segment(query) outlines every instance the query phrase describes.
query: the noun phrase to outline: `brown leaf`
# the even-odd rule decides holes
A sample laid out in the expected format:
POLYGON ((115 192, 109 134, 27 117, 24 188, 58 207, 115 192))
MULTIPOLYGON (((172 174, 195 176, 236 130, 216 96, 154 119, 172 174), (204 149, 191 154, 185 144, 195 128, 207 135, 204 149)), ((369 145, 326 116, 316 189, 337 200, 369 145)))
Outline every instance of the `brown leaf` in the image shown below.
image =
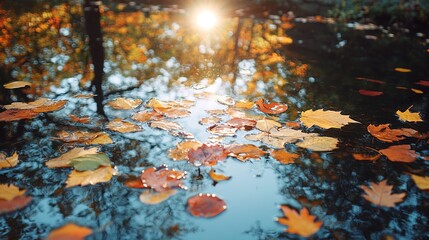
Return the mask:
POLYGON ((260 98, 262 99, 257 100, 256 103, 260 111, 261 111, 268 114, 279 114, 284 112, 288 109, 288 105, 276 102, 268 103, 266 103, 264 99, 260 98))
POLYGON ((151 188, 158 192, 162 192, 170 190, 174 188, 185 188, 183 184, 182 180, 185 176, 185 172, 179 171, 174 169, 170 170, 166 168, 159 168, 151 167, 153 168, 148 168, 143 171, 140 177, 144 187, 151 188))
POLYGON ((133 132, 142 131, 143 129, 136 125, 118 118, 116 118, 108 123, 106 126, 108 129, 119 132, 124 133, 128 133, 133 132))
POLYGON ((243 129, 248 131, 253 129, 256 125, 257 122, 254 120, 243 118, 233 118, 226 122, 227 126, 228 125, 235 128, 239 129, 243 129))
POLYGON ((15 167, 18 163, 19 162, 18 157, 19 157, 17 153, 15 151, 12 156, 8 157, 4 154, 0 152, 0 169, 4 168, 8 168, 15 167))
POLYGON ((22 88, 27 86, 31 86, 32 84, 30 82, 20 81, 13 81, 15 82, 11 82, 3 85, 4 88, 9 89, 13 89, 22 88))
POLYGON ((382 141, 389 142, 397 141, 405 139, 405 137, 409 137, 418 136, 419 134, 416 130, 409 128, 392 129, 390 128, 390 124, 382 124, 377 126, 375 125, 369 124, 367 128, 368 132, 373 136, 382 141))
POLYGON ((92 234, 93 232, 90 228, 79 226, 72 223, 69 223, 65 225, 50 232, 46 240, 83 240, 88 236, 92 234))
POLYGON ((217 182, 222 181, 223 181, 231 179, 231 176, 226 176, 222 174, 217 174, 214 169, 211 169, 209 173, 209 175, 212 179, 212 180, 217 182))
POLYGON ((217 161, 220 161, 226 159, 228 155, 228 151, 223 147, 219 145, 208 145, 204 144, 196 149, 190 149, 188 152, 189 163, 190 163, 196 166, 200 166, 202 165, 207 166, 211 166, 216 165, 217 161))
POLYGON ((366 154, 353 153, 353 155, 352 153, 354 159, 360 161, 366 160, 369 161, 374 161, 378 160, 381 156, 381 154, 372 155, 366 154))
POLYGON ((221 199, 213 194, 198 194, 188 199, 187 206, 188 204, 188 210, 193 216, 198 217, 204 217, 208 218, 216 216, 226 210, 227 207, 225 202, 221 199))
POLYGON ((288 164, 295 163, 295 160, 299 158, 300 156, 299 154, 291 153, 288 152, 283 149, 278 149, 280 150, 271 150, 270 153, 271 156, 278 161, 283 164, 288 164))
POLYGON ((98 151, 98 147, 88 148, 90 149, 80 148, 75 148, 67 152, 56 158, 51 159, 44 163, 49 168, 53 168, 70 167, 70 161, 75 158, 90 154, 96 154, 98 151))
POLYGON ((411 150, 411 146, 409 145, 395 145, 389 147, 385 149, 380 150, 379 152, 385 156, 391 161, 396 162, 405 162, 407 163, 414 162, 418 156, 418 154, 413 150, 411 150))
POLYGON ((256 124, 256 128, 260 130, 265 132, 269 132, 272 129, 276 127, 281 127, 281 125, 280 123, 273 120, 267 119, 261 119, 263 120, 258 120, 256 124))
POLYGON ((40 114, 32 110, 28 110, 10 109, 12 110, 8 110, 1 112, 0 113, 0 121, 5 121, 7 122, 20 120, 27 119, 31 119, 36 117, 40 114))
POLYGON ((392 194, 392 185, 387 185, 387 180, 383 180, 377 184, 372 182, 370 184, 370 188, 364 185, 359 186, 364 190, 365 194, 362 195, 366 200, 376 205, 380 206, 389 207, 393 207, 398 203, 403 201, 403 199, 406 195, 406 193, 394 194, 392 194))
POLYGON ((68 178, 66 182, 66 188, 81 185, 81 186, 92 185, 103 182, 109 182, 113 175, 114 175, 118 172, 110 166, 103 166, 101 167, 100 167, 95 170, 85 171, 81 172, 74 170, 70 173, 68 178))
POLYGON ((64 142, 71 143, 81 143, 90 145, 91 144, 108 144, 113 143, 112 139, 109 136, 109 135, 103 132, 97 132, 93 133, 82 131, 78 131, 70 133, 63 130, 57 133, 58 137, 53 139, 58 139, 64 142))
POLYGON ((0 214, 13 212, 13 211, 24 208, 26 206, 31 202, 32 198, 33 197, 22 195, 24 196, 18 196, 12 199, 13 200, 8 200, 0 199, 0 214))
POLYGON ((303 208, 299 213, 295 210, 286 206, 281 206, 281 210, 282 210, 285 217, 283 218, 278 218, 277 220, 280 224, 288 226, 288 227, 285 231, 292 234, 296 234, 305 237, 309 237, 314 234, 319 230, 323 223, 323 222, 319 221, 315 221, 316 217, 310 214, 307 208, 303 208))
POLYGON ((148 111, 144 110, 146 111, 141 111, 136 113, 132 115, 132 119, 137 121, 144 122, 155 120, 161 120, 163 117, 163 115, 155 111, 148 111))
POLYGON ((166 190, 162 192, 154 192, 150 190, 146 190, 141 193, 139 197, 139 200, 143 203, 147 204, 152 205, 158 204, 166 200, 170 197, 177 193, 177 190, 171 189, 170 190, 166 190))
POLYGON ((229 156, 230 156, 234 157, 243 162, 248 160, 251 159, 259 160, 260 158, 266 154, 266 152, 262 150, 258 147, 254 145, 250 144, 238 144, 228 148, 229 152, 229 156))
POLYGON ((80 117, 75 116, 75 115, 70 114, 68 115, 70 119, 70 120, 77 123, 81 123, 85 124, 90 123, 90 118, 88 116, 80 117))
POLYGON ((338 142, 338 139, 330 137, 323 137, 318 136, 314 137, 310 137, 306 138, 301 142, 296 143, 296 145, 302 148, 305 148, 314 151, 331 151, 338 148, 337 146, 338 142))
POLYGON ((179 124, 178 123, 165 120, 160 120, 156 121, 152 121, 150 124, 150 127, 155 128, 157 128, 168 131, 173 130, 181 130, 182 128, 183 127, 179 124))
POLYGON ((207 113, 211 115, 224 115, 226 114, 225 110, 219 109, 215 109, 211 110, 206 110, 207 113))
POLYGON ((109 102, 108 105, 113 108, 119 110, 128 110, 133 109, 139 106, 142 102, 142 100, 138 99, 122 98, 121 96, 120 98, 116 98, 115 100, 109 102))
POLYGON ((309 110, 305 111, 301 113, 300 121, 308 128, 309 128, 315 125, 320 127, 324 129, 335 128, 340 128, 350 123, 360 123, 350 118, 348 115, 342 115, 340 112, 328 110, 326 111, 322 109, 315 110, 317 111, 309 110))
POLYGON ((215 125, 208 127, 207 130, 209 133, 221 136, 234 136, 237 130, 237 128, 228 125, 222 124, 215 124, 215 125))
POLYGON ((179 143, 178 143, 175 148, 169 150, 169 157, 176 161, 185 160, 189 160, 188 155, 189 150, 194 149, 196 149, 202 145, 202 143, 198 141, 184 141, 179 143))

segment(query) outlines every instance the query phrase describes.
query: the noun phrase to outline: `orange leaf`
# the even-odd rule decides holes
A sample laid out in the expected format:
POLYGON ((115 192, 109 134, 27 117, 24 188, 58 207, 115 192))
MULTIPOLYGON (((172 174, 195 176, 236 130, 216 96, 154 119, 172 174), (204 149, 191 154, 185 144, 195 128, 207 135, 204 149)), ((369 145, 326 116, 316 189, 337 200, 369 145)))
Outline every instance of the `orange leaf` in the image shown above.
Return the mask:
POLYGON ((28 205, 31 201, 33 199, 29 196, 21 195, 23 196, 17 196, 10 200, 0 199, 0 214, 12 212, 16 210, 21 209, 28 205))
POLYGON ((46 240, 62 240, 66 239, 71 240, 81 240, 85 239, 86 236, 91 235, 93 231, 90 229, 86 227, 82 227, 74 224, 73 223, 69 223, 69 224, 63 226, 52 231, 51 231, 46 240))
POLYGON ((128 110, 133 109, 139 106, 142 102, 142 100, 138 99, 123 98, 121 97, 109 102, 108 103, 109 106, 115 109, 120 110, 128 110))
POLYGON ((15 151, 12 156, 8 157, 2 153, 0 151, 0 169, 5 168, 9 168, 14 167, 18 164, 19 160, 18 157, 19 157, 17 153, 15 151))
POLYGON ((270 153, 271 156, 278 161, 283 164, 287 164, 294 163, 296 159, 297 159, 301 156, 299 154, 291 153, 288 152, 283 149, 279 149, 277 150, 272 150, 270 153))
POLYGON ((75 116, 75 115, 70 114, 68 115, 71 121, 78 123, 82 123, 87 124, 85 123, 90 123, 90 118, 88 116, 80 117, 75 116))
POLYGON ((9 109, 11 110, 7 110, 0 113, 0 121, 5 121, 7 122, 20 120, 25 119, 31 119, 39 115, 39 113, 35 112, 32 110, 25 110, 13 109, 9 109))
POLYGON ((403 199, 406 195, 406 193, 394 194, 393 195, 391 191, 393 186, 391 185, 387 185, 387 180, 383 180, 377 184, 372 182, 370 184, 370 188, 364 185, 359 186, 364 190, 365 194, 362 195, 366 200, 378 206, 393 207, 398 203, 403 201, 403 199))
POLYGON ((307 208, 301 209, 300 213, 293 209, 286 206, 281 206, 281 210, 283 211, 285 218, 278 218, 277 221, 281 224, 288 226, 288 227, 285 231, 289 233, 296 234, 305 237, 309 237, 318 231, 323 223, 323 222, 319 221, 315 221, 316 217, 310 214, 307 208))
POLYGON ((108 182, 117 171, 111 167, 109 166, 103 166, 96 169, 97 170, 84 171, 82 172, 74 170, 70 173, 68 178, 66 182, 66 188, 77 186, 79 185, 84 186, 88 185, 92 185, 103 182, 108 182))
POLYGON ((422 85, 420 86, 425 86, 429 87, 429 81, 421 80, 420 81, 413 83, 415 84, 422 85))
POLYGON ((233 118, 226 122, 227 125, 234 127, 238 129, 251 130, 255 127, 257 122, 254 120, 243 118, 233 118))
POLYGON ((206 194, 198 194, 188 199, 187 206, 188 204, 188 210, 193 216, 198 217, 204 217, 208 218, 213 217, 223 212, 227 207, 225 202, 221 199, 213 194, 214 195, 206 194))
POLYGON ((417 136, 419 133, 415 130, 410 128, 392 129, 390 128, 390 124, 382 124, 377 126, 375 125, 369 124, 367 128, 368 132, 373 136, 382 141, 389 142, 397 141, 405 139, 405 137, 410 137, 417 136))
POLYGON ((230 153, 228 155, 234 157, 243 162, 249 160, 247 159, 252 159, 259 160, 261 156, 263 156, 267 153, 258 147, 254 145, 250 144, 240 144, 232 146, 228 149, 230 153))
POLYGON ((140 178, 136 178, 132 177, 134 178, 129 179, 126 181, 125 181, 124 185, 131 188, 136 188, 140 189, 143 188, 147 188, 143 183, 141 179, 140 178))
POLYGON ((143 186, 154 189, 155 191, 160 192, 170 190, 177 187, 184 188, 182 180, 185 176, 185 172, 174 170, 175 169, 170 170, 163 167, 159 168, 151 167, 153 168, 148 168, 143 171, 140 177, 143 184, 143 186))
POLYGON ((352 154, 355 160, 363 161, 362 160, 374 161, 378 160, 381 156, 381 154, 374 155, 364 154, 354 153, 352 154))
POLYGON ((404 73, 408 73, 412 71, 413 70, 406 68, 398 67, 393 69, 397 72, 404 73))
POLYGON ((146 190, 141 193, 139 197, 139 200, 143 203, 151 205, 158 204, 166 200, 171 196, 177 193, 177 190, 171 189, 170 190, 166 190, 162 192, 154 192, 150 190, 146 190))
POLYGON ((217 182, 222 181, 228 180, 231 179, 231 176, 226 176, 222 174, 216 174, 214 169, 211 169, 210 173, 209 171, 209 175, 212 179, 213 180, 217 182))
POLYGON ((163 115, 170 118, 183 118, 188 116, 192 113, 188 110, 183 108, 154 108, 154 111, 163 115))
POLYGON ((125 121, 121 120, 123 119, 116 118, 108 123, 106 126, 106 128, 110 129, 110 130, 119 132, 123 133, 127 133, 141 131, 143 130, 138 126, 129 122, 125 121))
POLYGON ((379 152, 387 157, 390 161, 397 162, 405 162, 407 163, 414 162, 418 156, 418 154, 413 150, 411 150, 411 146, 409 145, 394 145, 396 146, 391 146, 385 149, 380 150, 379 152))
POLYGON ((207 130, 209 133, 214 134, 220 136, 234 136, 238 128, 223 124, 216 124, 207 128, 207 130))
POLYGON ((144 122, 155 120, 159 120, 163 118, 163 116, 159 113, 155 111, 141 111, 132 115, 132 119, 137 121, 144 122))
POLYGON ((288 109, 288 105, 276 102, 269 103, 265 103, 264 99, 260 98, 262 99, 257 100, 256 103, 260 111, 261 111, 268 114, 279 114, 284 112, 288 109))
POLYGON ((189 163, 190 163, 196 166, 200 166, 202 165, 207 166, 211 166, 216 165, 217 161, 223 160, 227 158, 228 154, 228 151, 223 147, 219 145, 208 145, 204 144, 196 149, 190 149, 188 153, 189 163))
POLYGON ((188 160, 188 154, 189 150, 194 149, 195 149, 201 146, 202 144, 201 142, 189 140, 190 141, 184 141, 177 144, 175 148, 169 150, 169 157, 176 161, 184 160, 188 160))

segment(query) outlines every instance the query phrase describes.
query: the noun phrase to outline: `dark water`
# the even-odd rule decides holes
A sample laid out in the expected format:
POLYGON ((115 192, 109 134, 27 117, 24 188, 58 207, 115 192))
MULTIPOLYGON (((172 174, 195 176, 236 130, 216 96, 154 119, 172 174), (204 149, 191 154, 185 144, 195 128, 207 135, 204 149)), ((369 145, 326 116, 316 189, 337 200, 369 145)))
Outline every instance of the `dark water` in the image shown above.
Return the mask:
MULTIPOLYGON (((191 99, 196 101, 191 116, 177 121, 200 142, 208 142, 211 136, 198 121, 208 115, 205 110, 227 108, 215 101, 194 97, 205 91, 240 99, 256 100, 261 98, 287 103, 290 109, 280 116, 280 121, 295 121, 303 110, 316 109, 341 111, 362 123, 348 125, 339 130, 323 130, 315 128, 307 130, 340 139, 339 149, 331 152, 314 153, 291 144, 285 147, 301 155, 295 164, 283 165, 268 156, 258 161, 241 162, 230 158, 214 167, 226 175, 232 176, 231 180, 214 185, 208 175, 209 167, 201 167, 203 179, 199 179, 197 168, 183 161, 171 161, 167 152, 183 139, 140 123, 145 131, 125 134, 110 131, 95 123, 98 117, 93 99, 80 99, 73 97, 89 88, 92 76, 83 23, 81 6, 72 3, 52 5, 39 2, 27 10, 6 3, 1 5, 0 66, 2 84, 14 80, 25 80, 33 83, 33 87, 22 92, 2 89, 1 102, 22 101, 24 96, 33 100, 41 96, 69 101, 64 109, 28 121, 1 123, 1 138, 0 149, 9 155, 18 150, 21 162, 16 168, 0 170, 0 183, 12 183, 26 190, 34 201, 24 209, 0 217, 1 239, 43 239, 54 229, 71 222, 91 228, 95 232, 87 239, 299 239, 296 235, 284 233, 285 228, 274 220, 281 216, 280 205, 285 204, 298 209, 306 207, 324 223, 313 239, 383 239, 389 235, 397 239, 426 239, 428 231, 428 194, 417 188, 408 173, 427 175, 429 164, 422 158, 413 163, 392 163, 384 157, 375 162, 357 161, 350 154, 366 147, 382 149, 391 145, 372 138, 365 128, 369 124, 391 123, 393 127, 408 127, 428 132, 428 88, 414 83, 421 80, 429 80, 429 56, 427 39, 412 33, 390 30, 356 30, 355 26, 329 22, 325 18, 315 22, 310 18, 294 18, 280 12, 272 12, 263 17, 244 16, 240 18, 227 16, 210 32, 193 27, 193 19, 188 9, 125 5, 103 6, 102 27, 106 57, 104 65, 105 79, 103 87, 107 102, 118 97, 138 98, 145 102, 154 97, 163 100, 191 99), (60 130, 107 131, 115 143, 101 146, 120 173, 110 181, 92 186, 64 188, 70 169, 49 169, 44 164, 47 160, 60 155, 70 146, 52 138, 60 130), (179 190, 177 194, 157 205, 145 205, 138 200, 141 190, 126 188, 123 183, 131 175, 137 176, 146 167, 163 165, 188 172, 185 184, 188 190, 179 190), (393 186, 393 193, 407 192, 405 200, 394 208, 376 207, 363 199, 360 186, 386 179, 393 186), (186 210, 186 199, 198 193, 214 193, 226 201, 229 209, 213 219, 194 218, 186 210), (398 110, 404 110, 411 106, 423 115, 425 123, 401 123, 394 114, 398 110), (94 119, 94 123, 86 125, 69 122, 68 114, 87 115, 94 119), (358 89, 382 91, 383 95, 376 97, 359 95, 358 89), (269 41, 270 36, 291 38, 293 43, 285 44, 269 41), (398 67, 409 68, 413 72, 401 73, 393 70, 398 67), (379 79, 383 84, 371 82, 364 79, 379 79)), ((133 110, 114 110, 106 105, 105 110, 109 119, 122 118, 129 120, 132 113, 145 109, 143 105, 133 110)), ((410 144, 422 156, 429 156, 428 144, 423 140, 408 139, 399 143, 410 144)), ((245 131, 239 131, 235 137, 226 137, 221 144, 249 143, 268 148, 262 144, 244 139, 245 131)))

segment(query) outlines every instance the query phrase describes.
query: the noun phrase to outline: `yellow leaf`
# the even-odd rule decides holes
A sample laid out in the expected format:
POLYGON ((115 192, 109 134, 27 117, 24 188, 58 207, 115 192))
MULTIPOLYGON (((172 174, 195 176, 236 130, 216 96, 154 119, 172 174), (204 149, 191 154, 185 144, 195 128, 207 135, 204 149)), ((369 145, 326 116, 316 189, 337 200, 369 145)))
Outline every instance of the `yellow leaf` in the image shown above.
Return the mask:
POLYGON ((411 92, 412 91, 415 93, 419 94, 423 94, 424 92, 421 90, 413 88, 411 88, 411 92))
POLYGON ((254 102, 251 101, 247 99, 242 99, 244 100, 237 101, 234 106, 235 108, 250 109, 254 106, 254 102))
POLYGON ((140 194, 139 199, 142 203, 149 204, 151 205, 158 204, 166 200, 171 196, 177 193, 177 190, 173 189, 169 189, 161 192, 157 192, 149 190, 146 190, 144 191, 140 194))
POLYGON ((406 68, 404 68, 398 67, 394 69, 396 72, 407 73, 411 72, 413 70, 406 68))
POLYGON ((261 119, 263 120, 258 120, 256 124, 256 128, 260 130, 265 132, 269 132, 272 128, 279 127, 281 127, 281 125, 280 123, 273 120, 267 119, 261 119))
POLYGON ((102 166, 95 170, 91 171, 85 171, 81 172, 74 170, 69 174, 69 177, 66 182, 66 188, 67 188, 80 185, 82 186, 89 185, 93 185, 98 183, 110 181, 111 177, 116 174, 116 170, 109 166, 102 166))
POLYGON ((338 139, 330 137, 325 137, 315 136, 317 137, 312 137, 304 138, 304 141, 300 142, 299 141, 296 145, 302 148, 306 148, 313 151, 329 151, 333 150, 337 148, 338 140, 338 139))
POLYGON ((20 189, 12 184, 8 186, 7 184, 0 184, 0 199, 4 199, 5 200, 10 201, 16 197, 21 196, 25 193, 26 190, 18 190, 20 189))
POLYGON ((5 168, 9 168, 13 167, 17 165, 19 161, 18 159, 18 155, 15 151, 14 154, 12 156, 8 157, 7 157, 2 153, 0 153, 0 169, 5 168))
POLYGON ((118 98, 108 103, 108 105, 115 109, 122 110, 128 110, 133 109, 140 105, 142 102, 142 100, 138 99, 122 98, 118 98))
POLYGON ((90 229, 86 227, 82 227, 74 224, 73 223, 69 223, 69 224, 63 226, 52 231, 51 231, 46 240, 60 240, 64 239, 75 240, 84 240, 86 236, 90 235, 93 231, 90 229))
POLYGON ((409 109, 413 106, 410 106, 406 111, 402 112, 399 110, 396 111, 396 113, 401 121, 408 122, 423 122, 422 118, 421 117, 419 112, 410 112, 409 109))
POLYGON ((305 237, 309 237, 318 231, 323 223, 323 222, 319 221, 315 221, 316 217, 310 214, 307 208, 303 208, 299 213, 297 211, 286 206, 281 206, 281 210, 283 211, 285 218, 278 218, 277 221, 281 224, 288 226, 288 227, 285 231, 289 233, 296 234, 305 237))
POLYGON ((6 89, 15 89, 24 87, 29 86, 31 86, 31 83, 23 81, 13 81, 15 82, 11 82, 3 85, 6 89))
POLYGON ((143 130, 138 126, 129 122, 124 121, 118 118, 116 118, 108 123, 106 126, 109 129, 113 131, 122 132, 120 133, 125 133, 141 131, 143 130))
POLYGON ((69 164, 72 159, 80 157, 89 154, 96 154, 98 151, 98 147, 94 147, 89 149, 81 148, 75 148, 67 152, 56 158, 51 159, 44 163, 48 168, 51 168, 70 167, 69 164))
POLYGON ((422 190, 429 190, 429 177, 427 176, 420 176, 411 174, 411 176, 417 187, 422 190))
POLYGON ((196 149, 202 145, 202 143, 198 141, 188 140, 190 141, 184 141, 177 144, 175 148, 169 150, 169 157, 176 161, 184 160, 188 160, 188 154, 189 150, 194 149, 196 149))
POLYGON ((317 111, 309 110, 305 111, 301 113, 301 117, 300 120, 305 126, 309 128, 315 125, 325 129, 334 128, 340 128, 350 123, 360 123, 350 118, 348 115, 342 115, 340 112, 328 110, 326 111, 322 109, 315 110, 317 111))
POLYGON ((209 175, 212 179, 213 180, 219 182, 219 181, 223 181, 231 179, 231 176, 226 176, 222 174, 217 174, 214 169, 211 169, 210 173, 209 171, 209 175))

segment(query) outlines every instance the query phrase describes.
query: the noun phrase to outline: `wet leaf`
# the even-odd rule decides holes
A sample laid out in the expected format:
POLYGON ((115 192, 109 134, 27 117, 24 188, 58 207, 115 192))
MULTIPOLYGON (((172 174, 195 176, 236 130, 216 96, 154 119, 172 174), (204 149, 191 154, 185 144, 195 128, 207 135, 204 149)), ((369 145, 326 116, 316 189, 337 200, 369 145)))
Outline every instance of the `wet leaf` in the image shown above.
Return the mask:
POLYGON ((49 168, 53 168, 70 167, 70 161, 75 158, 90 154, 96 154, 98 151, 98 147, 94 147, 89 149, 81 148, 76 148, 72 149, 69 151, 56 158, 51 159, 44 163, 49 168))
POLYGON ((410 128, 392 129, 390 128, 390 124, 382 124, 377 126, 375 125, 370 124, 367 128, 368 132, 373 136, 382 141, 389 142, 397 141, 405 139, 405 137, 410 137, 417 136, 420 134, 415 130, 410 128))
POLYGON ((199 122, 201 125, 210 125, 215 124, 221 122, 222 119, 220 117, 214 116, 209 116, 211 117, 206 117, 201 119, 199 122))
POLYGON ((163 117, 163 115, 155 111, 148 111, 144 110, 146 111, 141 111, 136 113, 132 115, 132 119, 138 121, 142 122, 146 122, 154 120, 161 120, 163 117))
POLYGON ((412 71, 413 70, 406 68, 398 67, 393 69, 397 72, 404 73, 408 73, 412 71))
POLYGON ((109 135, 103 132, 97 132, 93 133, 82 131, 78 131, 70 133, 63 130, 57 133, 58 137, 53 139, 58 139, 64 142, 71 143, 82 143, 90 145, 91 144, 108 144, 113 143, 112 139, 109 136, 109 135))
POLYGON ((8 157, 4 154, 0 152, 0 169, 4 168, 8 168, 15 167, 18 163, 19 162, 18 157, 19 157, 17 153, 15 151, 12 156, 8 157))
POLYGON ((22 195, 24 196, 18 196, 12 199, 13 200, 8 200, 0 199, 0 215, 6 213, 14 212, 15 211, 23 208, 29 204, 31 202, 32 198, 33 197, 22 195))
POLYGON ((364 185, 359 186, 364 190, 365 194, 362 195, 366 200, 378 206, 391 207, 393 207, 398 203, 402 202, 404 197, 406 196, 406 193, 394 194, 392 194, 392 190, 393 186, 391 185, 387 185, 387 180, 384 180, 378 183, 371 182, 370 184, 370 188, 364 185))
POLYGON ((102 153, 97 153, 99 154, 89 154, 85 155, 75 158, 71 159, 69 165, 75 168, 76 170, 81 171, 94 170, 101 166, 110 166, 111 163, 109 158, 106 154, 102 153))
POLYGON ((235 109, 231 107, 228 107, 225 111, 225 113, 232 117, 233 118, 246 118, 246 113, 235 109))
POLYGON ((183 184, 182 180, 185 176, 185 172, 180 171, 172 169, 172 170, 165 168, 159 168, 151 167, 153 168, 148 168, 143 171, 140 178, 141 178, 142 182, 145 187, 151 188, 158 192, 162 192, 170 190, 174 188, 185 188, 183 184))
POLYGON ((279 114, 284 112, 288 109, 288 105, 276 102, 266 103, 264 99, 260 98, 262 99, 257 100, 256 103, 258 107, 259 110, 265 113, 270 114, 279 114))
POLYGON ((140 177, 134 177, 136 178, 132 177, 134 178, 129 179, 126 181, 125 181, 124 185, 131 188, 139 188, 137 189, 147 188, 143 183, 140 177))
POLYGON ((138 99, 125 98, 119 97, 121 98, 116 98, 115 100, 108 102, 108 105, 113 108, 119 110, 128 110, 133 109, 139 106, 142 102, 142 100, 138 99))
POLYGON ((383 92, 377 91, 367 90, 361 89, 357 91, 359 92, 359 94, 367 96, 379 96, 383 94, 383 92))
POLYGON ((116 118, 108 123, 106 126, 106 128, 110 129, 110 130, 119 132, 124 133, 128 133, 133 132, 142 131, 143 129, 136 125, 118 118, 116 118))
POLYGON ((15 102, 9 105, 2 106, 6 109, 11 109, 28 110, 32 110, 33 112, 40 113, 55 111, 56 111, 62 108, 67 102, 67 100, 60 100, 55 102, 55 101, 45 98, 40 98, 36 100, 37 101, 27 103, 21 102, 15 102))
POLYGON ((183 108, 154 108, 154 112, 155 111, 169 118, 183 118, 188 116, 192 113, 188 110, 183 108))
POLYGON ((88 236, 92 234, 93 232, 90 228, 79 226, 72 223, 69 223, 65 225, 50 232, 46 240, 83 240, 88 236))
POLYGON ((338 142, 338 139, 330 137, 325 137, 318 136, 314 137, 310 137, 306 138, 301 142, 296 143, 296 145, 302 148, 305 148, 314 151, 331 151, 338 148, 337 146, 338 142))
POLYGON ((315 111, 311 110, 305 111, 301 113, 300 121, 308 128, 309 128, 315 125, 321 128, 327 129, 332 128, 340 128, 350 123, 360 123, 350 118, 348 115, 342 115, 340 112, 328 110, 319 109, 315 111))
POLYGON ((222 174, 217 174, 214 169, 211 169, 209 173, 209 175, 212 179, 213 181, 220 182, 218 181, 223 181, 231 179, 231 176, 226 176, 222 174))
POLYGON ((207 113, 211 115, 224 115, 226 114, 225 110, 219 109, 215 109, 211 110, 206 110, 207 113))
POLYGON ((280 150, 272 150, 271 149, 270 154, 274 159, 283 164, 288 164, 295 163, 295 160, 299 158, 300 156, 299 154, 291 153, 290 153, 283 149, 278 149, 280 150))
POLYGON ((0 199, 6 200, 9 201, 19 196, 23 196, 26 191, 27 190, 18 190, 20 189, 12 184, 10 185, 4 184, 0 184, 0 199))
POLYGON ((247 99, 242 99, 244 100, 237 101, 234 106, 236 108, 249 109, 253 108, 253 107, 255 103, 247 99))
POLYGON ((70 173, 68 178, 66 182, 66 188, 68 188, 81 185, 81 186, 92 185, 99 183, 111 181, 110 180, 114 174, 115 175, 117 171, 110 166, 105 166, 107 167, 102 166, 95 170, 91 171, 84 171, 82 172, 74 170, 70 173))
POLYGON ((165 109, 172 108, 188 108, 195 105, 195 102, 191 100, 187 100, 171 101, 162 101, 156 98, 151 98, 146 105, 146 107, 149 107, 154 109, 158 109, 167 108, 165 109))
POLYGON ((195 138, 193 134, 188 132, 180 131, 172 130, 174 131, 170 131, 169 134, 173 136, 179 137, 185 139, 193 139, 195 138))
POLYGON ((411 177, 415 183, 418 188, 422 190, 429 190, 429 177, 427 176, 420 176, 412 174, 411 173, 411 177))
POLYGON ((215 124, 215 125, 208 127, 207 130, 209 133, 221 136, 234 136, 237 130, 237 128, 224 124, 215 124))
POLYGON ((240 144, 232 146, 228 149, 230 153, 228 155, 234 157, 243 162, 248 160, 251 159, 259 160, 260 158, 266 154, 266 152, 262 150, 258 147, 254 145, 250 144, 240 144))
POLYGON ((90 123, 90 118, 88 116, 80 117, 75 116, 75 115, 70 114, 68 115, 70 119, 70 120, 77 123, 81 123, 85 124, 90 123))
POLYGON ((402 112, 399 110, 396 111, 396 113, 398 116, 399 120, 406 122, 423 122, 422 118, 421 117, 419 112, 410 112, 409 109, 413 106, 410 106, 410 107, 403 112, 402 112))
POLYGON ((96 96, 95 94, 90 93, 88 94, 78 94, 74 95, 74 98, 84 98, 82 99, 92 98, 96 96))
POLYGON ((232 97, 228 96, 219 96, 217 99, 218 102, 224 105, 231 106, 232 106, 235 104, 235 100, 232 97))
POLYGON ((364 160, 370 161, 374 161, 378 160, 381 156, 381 154, 372 155, 366 154, 353 153, 352 155, 355 160, 362 161, 366 161, 364 160))
POLYGON ((13 89, 22 88, 27 86, 31 86, 32 84, 28 82, 22 81, 13 81, 15 82, 11 82, 3 85, 4 88, 9 89, 13 89))
POLYGON ((316 216, 311 215, 308 210, 305 206, 299 213, 294 209, 290 208, 287 206, 281 206, 281 209, 285 217, 283 218, 278 218, 277 221, 281 224, 289 227, 284 231, 286 232, 299 235, 303 237, 309 237, 319 231, 320 227, 322 226, 323 222, 315 220, 316 216))
POLYGON ((221 161, 227 158, 228 154, 229 154, 227 150, 223 147, 219 145, 210 145, 204 144, 196 149, 190 149, 188 153, 189 163, 190 163, 196 166, 200 166, 202 165, 207 166, 211 166, 216 165, 217 161, 221 161))
POLYGON ((421 90, 413 88, 410 89, 410 90, 415 93, 420 94, 422 94, 425 93, 421 90))
POLYGON ((188 160, 188 154, 189 150, 194 149, 196 149, 202 145, 202 143, 198 141, 184 141, 179 143, 178 143, 175 148, 169 150, 169 157, 176 161, 184 160, 188 160))
POLYGON ((413 150, 411 150, 411 146, 409 145, 395 145, 389 147, 385 149, 380 150, 379 152, 385 156, 391 161, 396 162, 405 162, 407 163, 414 162, 418 156, 418 154, 413 150))
POLYGON ((421 80, 420 81, 413 83, 415 84, 422 85, 420 86, 425 86, 429 87, 429 81, 421 80))
POLYGON ((265 132, 269 132, 272 129, 276 127, 281 127, 281 125, 280 123, 273 120, 267 119, 261 119, 263 120, 258 120, 256 124, 256 128, 260 130, 265 132))
POLYGON ((225 202, 221 199, 213 194, 198 194, 188 199, 187 206, 188 204, 188 210, 191 214, 192 215, 196 217, 203 217, 210 218, 216 216, 226 210, 227 207, 225 202))
POLYGON ((152 121, 150 124, 150 127, 155 128, 157 128, 168 131, 173 130, 181 130, 182 128, 183 127, 179 124, 178 123, 165 120, 160 120, 156 121, 152 121))
POLYGON ((40 114, 32 110, 28 110, 10 109, 12 110, 8 110, 1 112, 0 113, 0 121, 7 121, 5 122, 16 121, 26 119, 31 119, 36 117, 40 114))
POLYGON ((301 140, 305 138, 309 138, 318 136, 318 134, 314 133, 305 133, 299 130, 292 129, 288 128, 280 128, 276 129, 271 129, 269 133, 271 137, 280 139, 286 143, 293 143, 299 140, 301 140))
POLYGON ((257 122, 257 121, 249 119, 243 118, 233 118, 226 122, 226 124, 230 126, 238 129, 251 130, 256 126, 257 122))
POLYGON ((166 190, 162 192, 154 192, 150 190, 146 190, 141 193, 139 197, 139 200, 143 203, 147 204, 152 205, 158 204, 166 200, 177 193, 177 190, 171 189, 170 190, 166 190))

